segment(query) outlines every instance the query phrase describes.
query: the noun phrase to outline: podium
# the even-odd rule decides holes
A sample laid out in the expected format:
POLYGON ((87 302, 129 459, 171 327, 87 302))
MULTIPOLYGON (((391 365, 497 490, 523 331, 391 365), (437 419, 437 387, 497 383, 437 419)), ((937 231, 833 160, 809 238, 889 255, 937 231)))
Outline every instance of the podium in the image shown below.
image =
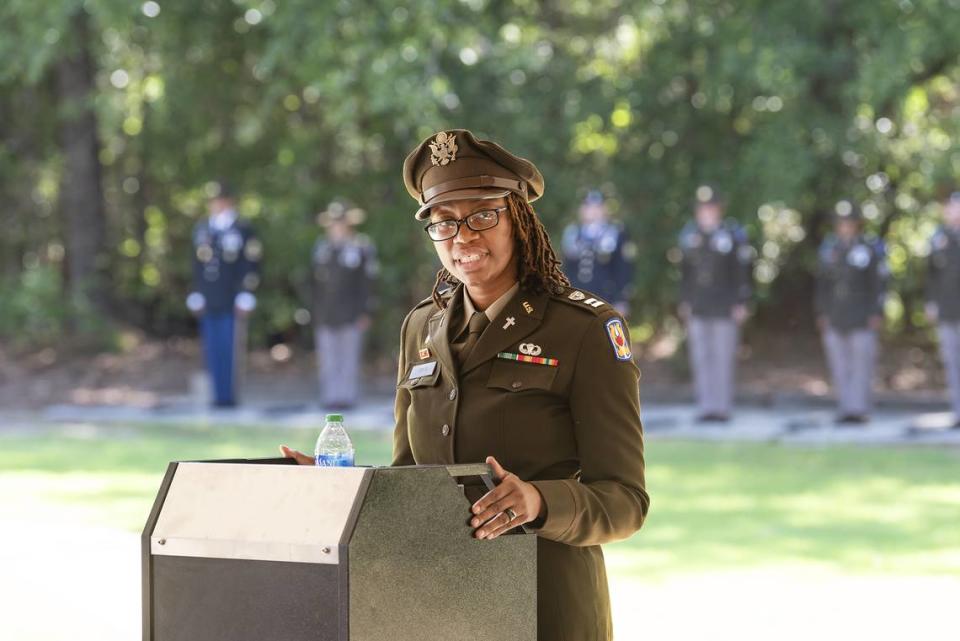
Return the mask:
POLYGON ((459 483, 467 477, 490 477, 487 465, 327 468, 295 465, 291 459, 179 462, 170 463, 142 536, 143 641, 452 641, 467 640, 534 641, 536 637, 536 537, 519 529, 491 541, 473 539, 468 502, 459 483))

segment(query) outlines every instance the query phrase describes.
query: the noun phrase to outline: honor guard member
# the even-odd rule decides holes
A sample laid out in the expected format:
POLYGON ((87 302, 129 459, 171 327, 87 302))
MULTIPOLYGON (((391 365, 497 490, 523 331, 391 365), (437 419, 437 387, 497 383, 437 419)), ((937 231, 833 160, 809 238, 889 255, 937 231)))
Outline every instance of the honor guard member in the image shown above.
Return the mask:
POLYGON ((755 254, 745 231, 736 221, 724 217, 724 204, 713 187, 702 184, 696 191, 694 219, 686 224, 678 238, 681 254, 680 315, 686 322, 688 333, 688 347, 699 422, 725 422, 729 420, 733 405, 735 383, 735 364, 740 325, 748 318, 748 304, 752 295, 752 271, 755 254))
POLYGON ((888 276, 883 242, 862 234, 862 216, 858 207, 850 200, 842 200, 835 205, 834 232, 824 240, 819 251, 815 306, 818 327, 821 332, 838 406, 837 423, 855 425, 867 422, 871 406, 872 379, 877 349, 877 333, 883 325, 883 307, 888 276))
POLYGON ((199 318, 205 362, 212 381, 213 405, 221 408, 235 406, 237 401, 237 370, 245 345, 245 321, 256 305, 255 291, 259 284, 262 246, 248 223, 239 219, 235 207, 235 195, 224 181, 210 184, 209 218, 198 224, 193 231, 193 290, 188 296, 186 302, 188 309, 199 318))
POLYGON ((953 429, 960 429, 960 192, 954 192, 948 196, 943 205, 943 224, 931 237, 927 276, 926 311, 930 322, 937 324, 941 355, 944 364, 954 415, 953 429))
POLYGON ((326 210, 318 215, 318 222, 327 233, 315 243, 312 256, 313 278, 313 313, 315 340, 322 404, 329 410, 340 411, 352 408, 358 401, 363 335, 370 325, 374 283, 378 272, 378 264, 374 246, 366 235, 356 233, 355 228, 365 220, 365 211, 338 200, 331 203, 326 210))
POLYGON ((634 262, 636 255, 636 246, 629 239, 623 225, 608 219, 609 213, 602 193, 597 190, 590 190, 579 208, 579 223, 567 226, 563 233, 562 242, 564 270, 574 288, 594 293, 599 299, 610 302, 623 316, 628 313, 633 285, 634 262))
MULTIPOLYGON (((443 263, 432 293, 409 313, 402 326, 395 410, 394 465, 488 462, 500 484, 492 492, 474 484, 465 487, 471 513, 463 512, 478 539, 490 539, 526 523, 537 535, 538 598, 537 602, 538 640, 608 641, 613 635, 602 544, 629 537, 642 525, 650 502, 645 490, 642 429, 639 414, 638 370, 632 359, 626 323, 615 308, 591 294, 570 287, 543 226, 530 203, 543 194, 544 180, 533 163, 463 129, 454 129, 429 136, 404 160, 404 184, 417 203, 416 214, 443 263)), ((283 453, 309 465, 312 458, 285 448, 283 453)))

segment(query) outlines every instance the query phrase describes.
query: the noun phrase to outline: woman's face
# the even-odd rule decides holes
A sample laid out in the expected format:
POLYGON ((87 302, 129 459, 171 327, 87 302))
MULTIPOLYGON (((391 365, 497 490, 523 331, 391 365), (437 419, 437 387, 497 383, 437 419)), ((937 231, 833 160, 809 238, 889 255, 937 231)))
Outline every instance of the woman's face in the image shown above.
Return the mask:
POLYGON ((471 230, 465 223, 461 224, 457 235, 447 240, 434 242, 438 255, 444 267, 470 290, 507 290, 517 279, 517 269, 514 251, 513 225, 505 198, 463 200, 440 204, 431 209, 430 223, 451 219, 464 221, 470 215, 484 210, 499 209, 499 221, 496 226, 479 232, 471 230))
POLYGON ((847 241, 851 240, 857 236, 860 229, 860 225, 858 221, 849 219, 842 219, 836 222, 836 230, 837 236, 843 240, 847 241))
POLYGON ((723 218, 723 211, 720 205, 713 203, 697 203, 695 210, 695 218, 699 227, 704 230, 711 231, 718 228, 723 218))

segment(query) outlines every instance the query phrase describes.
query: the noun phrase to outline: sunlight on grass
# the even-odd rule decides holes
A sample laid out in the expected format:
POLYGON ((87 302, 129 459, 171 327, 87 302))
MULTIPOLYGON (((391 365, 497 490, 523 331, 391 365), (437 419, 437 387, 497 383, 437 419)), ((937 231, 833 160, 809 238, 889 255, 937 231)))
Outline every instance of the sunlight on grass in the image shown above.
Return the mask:
MULTIPOLYGON (((926 449, 837 447, 813 449, 738 443, 685 443, 652 441, 648 448, 648 486, 653 500, 645 529, 629 540, 605 547, 612 572, 619 576, 655 577, 688 573, 774 566, 832 567, 852 572, 893 572, 907 574, 960 574, 960 478, 960 451, 926 449)), ((169 460, 274 457, 280 442, 310 452, 315 430, 217 427, 122 426, 86 428, 64 428, 56 433, 0 437, 4 456, 0 464, 0 516, 29 520, 31 512, 48 513, 50 503, 65 520, 138 532, 144 523, 169 460)), ((390 462, 390 434, 353 430, 358 463, 376 465, 390 462)))
POLYGON ((956 556, 960 548, 960 481, 954 473, 960 463, 960 452, 923 449, 861 449, 849 447, 810 449, 728 443, 697 444, 653 442, 648 450, 648 484, 653 500, 649 520, 641 534, 605 548, 612 565, 626 572, 653 576, 718 569, 797 564, 826 564, 857 572, 960 574, 956 556))

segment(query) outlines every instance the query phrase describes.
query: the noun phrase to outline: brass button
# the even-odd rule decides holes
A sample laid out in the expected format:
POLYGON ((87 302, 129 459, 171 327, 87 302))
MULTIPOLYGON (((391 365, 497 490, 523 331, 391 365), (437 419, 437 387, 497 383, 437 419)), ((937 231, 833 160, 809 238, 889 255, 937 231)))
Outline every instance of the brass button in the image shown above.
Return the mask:
POLYGON ((441 431, 443 436, 448 436, 450 432, 450 427, 448 424, 444 424, 441 431))
POLYGON ((523 386, 521 381, 516 381, 512 382, 511 387, 514 389, 518 389, 523 386))
POLYGON ((457 395, 457 391, 456 388, 452 388, 454 389, 451 389, 448 396, 451 401, 455 400, 457 395))

